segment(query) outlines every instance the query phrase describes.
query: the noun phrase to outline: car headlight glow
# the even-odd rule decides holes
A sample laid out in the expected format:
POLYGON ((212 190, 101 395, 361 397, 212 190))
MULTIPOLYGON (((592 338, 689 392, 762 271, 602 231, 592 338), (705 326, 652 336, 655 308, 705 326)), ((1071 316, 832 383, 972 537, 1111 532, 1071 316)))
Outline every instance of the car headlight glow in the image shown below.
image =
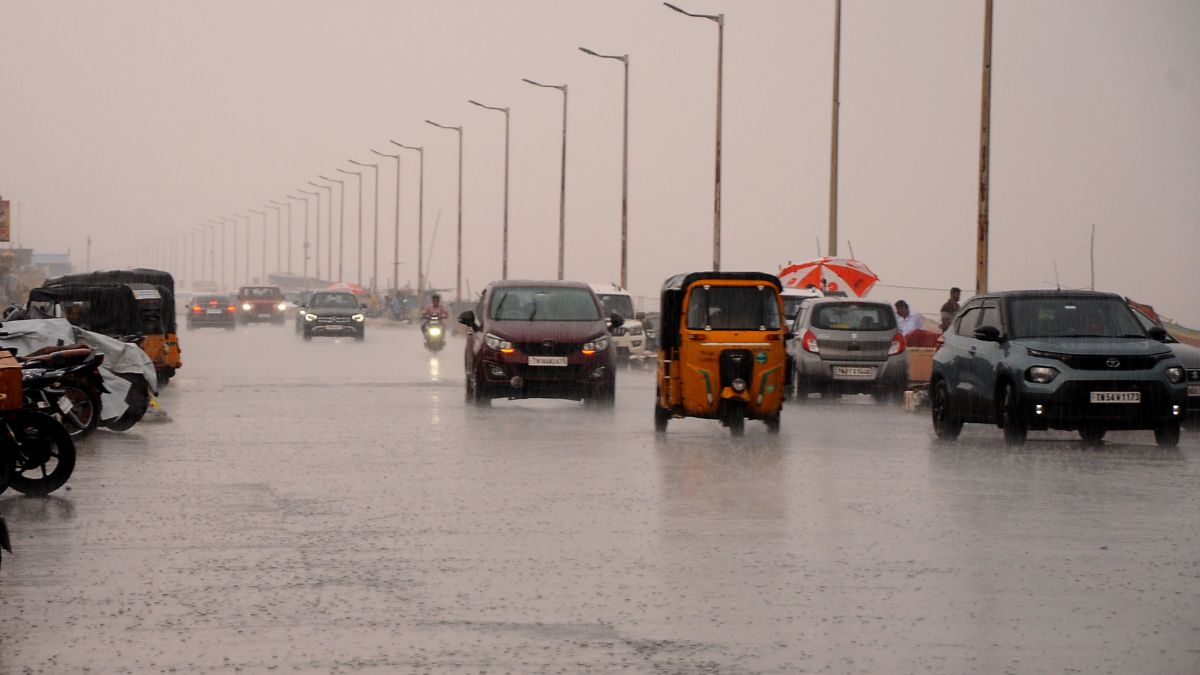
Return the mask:
POLYGON ((591 355, 596 353, 605 351, 609 346, 609 340, 608 336, 600 336, 584 344, 581 351, 586 355, 591 355))
POLYGON ((317 315, 310 313, 305 313, 304 316, 305 320, 309 322, 315 321, 318 318, 317 315))
POLYGON ((249 303, 243 303, 241 307, 243 311, 249 311, 252 309, 252 305, 249 303))
POLYGON ((639 336, 643 335, 643 328, 634 326, 636 327, 632 327, 628 330, 628 334, 632 336, 639 336))
POLYGON ((286 303, 279 303, 276 308, 280 311, 284 311, 288 308, 287 307, 286 303))
POLYGON ((354 321, 359 322, 363 322, 365 319, 365 315, 361 313, 357 313, 359 314, 355 314, 351 317, 354 321))
POLYGON ((485 345, 489 348, 493 350, 508 354, 515 351, 513 344, 509 341, 490 333, 484 335, 485 345))
POLYGON ((1025 376, 1027 381, 1040 384, 1046 384, 1052 382, 1060 372, 1055 368, 1047 366, 1032 366, 1026 372, 1025 376))
POLYGON ((1178 366, 1174 366, 1167 368, 1165 372, 1168 379, 1172 384, 1180 384, 1185 378, 1186 373, 1183 368, 1178 366))

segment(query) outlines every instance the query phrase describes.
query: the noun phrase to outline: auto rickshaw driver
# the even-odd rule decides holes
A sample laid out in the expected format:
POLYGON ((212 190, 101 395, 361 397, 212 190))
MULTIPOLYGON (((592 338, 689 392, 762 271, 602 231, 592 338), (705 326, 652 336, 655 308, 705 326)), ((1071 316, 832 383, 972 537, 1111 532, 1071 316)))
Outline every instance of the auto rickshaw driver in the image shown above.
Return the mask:
POLYGON ((745 418, 762 420, 772 434, 778 431, 787 364, 785 340, 791 337, 783 326, 780 282, 774 275, 753 272, 743 273, 700 272, 675 276, 664 283, 661 300, 661 323, 658 368, 658 400, 655 407, 656 431, 665 431, 670 418, 690 416, 717 419, 735 435, 743 434, 745 418))

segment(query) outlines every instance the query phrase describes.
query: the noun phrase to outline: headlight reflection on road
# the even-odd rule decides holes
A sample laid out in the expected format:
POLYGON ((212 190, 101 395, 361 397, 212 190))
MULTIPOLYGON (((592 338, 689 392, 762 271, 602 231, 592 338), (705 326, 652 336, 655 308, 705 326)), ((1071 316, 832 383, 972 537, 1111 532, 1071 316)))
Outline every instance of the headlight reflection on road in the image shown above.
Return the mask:
POLYGON ((440 380, 440 362, 437 356, 430 357, 429 370, 430 380, 435 382, 440 380))

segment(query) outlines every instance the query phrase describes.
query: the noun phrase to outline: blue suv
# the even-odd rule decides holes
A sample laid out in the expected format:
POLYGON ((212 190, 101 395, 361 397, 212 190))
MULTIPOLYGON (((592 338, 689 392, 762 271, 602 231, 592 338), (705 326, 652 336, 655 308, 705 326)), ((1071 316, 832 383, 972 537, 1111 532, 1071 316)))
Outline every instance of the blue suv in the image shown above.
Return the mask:
POLYGON ((938 439, 955 440, 966 422, 993 424, 1002 427, 1007 444, 1023 444, 1029 430, 1057 429, 1076 430, 1086 442, 1098 443, 1109 429, 1152 429, 1159 447, 1177 446, 1187 397, 1186 371, 1162 342, 1161 327, 1144 328, 1118 294, 1081 291, 1014 291, 979 295, 964 305, 944 334, 934 357, 930 385, 933 426, 938 439))

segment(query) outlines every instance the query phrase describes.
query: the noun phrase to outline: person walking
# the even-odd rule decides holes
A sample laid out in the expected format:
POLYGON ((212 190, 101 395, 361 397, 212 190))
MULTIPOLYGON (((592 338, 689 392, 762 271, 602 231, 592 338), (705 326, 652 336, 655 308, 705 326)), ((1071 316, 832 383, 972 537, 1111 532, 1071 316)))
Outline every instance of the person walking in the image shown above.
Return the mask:
POLYGON ((944 303, 940 310, 941 322, 941 329, 943 332, 947 329, 960 308, 961 289, 957 287, 951 287, 949 299, 944 303))

